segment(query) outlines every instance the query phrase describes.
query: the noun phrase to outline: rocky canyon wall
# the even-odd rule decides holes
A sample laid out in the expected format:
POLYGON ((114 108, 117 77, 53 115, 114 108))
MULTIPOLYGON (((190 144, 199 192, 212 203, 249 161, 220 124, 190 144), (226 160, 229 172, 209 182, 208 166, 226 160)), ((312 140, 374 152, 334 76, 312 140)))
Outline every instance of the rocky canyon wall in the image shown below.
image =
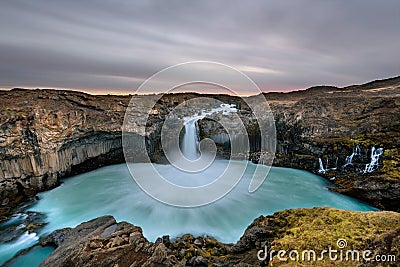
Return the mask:
MULTIPOLYGON (((343 88, 329 87, 316 87, 303 91, 288 93, 270 93, 265 95, 274 115, 277 132, 277 144, 274 165, 308 170, 331 179, 337 186, 336 190, 364 200, 380 208, 398 210, 400 195, 399 191, 400 103, 400 77, 362 85, 343 88), (370 172, 364 172, 371 159, 373 146, 377 155, 381 152, 370 172), (350 164, 348 157, 354 154, 350 164)), ((56 186, 60 178, 94 169, 104 165, 124 162, 121 138, 121 129, 126 108, 132 98, 134 110, 138 116, 147 115, 146 102, 159 96, 97 96, 71 91, 13 89, 9 91, 0 91, 0 197, 1 211, 5 212, 17 203, 36 193, 56 186)), ((161 127, 166 115, 178 105, 186 100, 200 96, 196 94, 171 94, 163 97, 150 112, 146 125, 146 147, 152 161, 163 161, 160 139, 161 127)), ((244 122, 248 131, 251 151, 250 158, 256 162, 259 156, 260 137, 257 125, 247 105, 240 98, 222 95, 208 95, 226 103, 233 104, 239 109, 238 113, 244 122)), ((201 137, 210 137, 218 144, 221 157, 226 157, 230 153, 226 135, 210 115, 199 122, 201 137)), ((144 135, 140 130, 133 127, 130 131, 132 135, 144 135)), ((143 151, 141 144, 132 144, 132 149, 143 151)))
MULTIPOLYGON (((37 193, 51 188, 58 185, 60 178, 94 169, 106 165, 124 162, 122 147, 121 126, 123 122, 125 110, 131 97, 107 96, 93 96, 78 92, 47 90, 29 90, 16 89, 6 92, 1 92, 0 161, 0 202, 2 212, 6 212, 17 203, 37 193)), ((155 129, 149 128, 148 138, 153 138, 155 129)), ((137 129, 132 129, 132 135, 138 135, 137 129)), ((155 149, 153 145, 148 145, 149 152, 155 149)), ((148 140, 149 144, 158 143, 154 140, 148 140)), ((138 115, 140 112, 140 105, 138 105, 138 115)), ((136 148, 134 143, 131 148, 136 148)))
MULTIPOLYGON (((341 88, 323 86, 311 88, 305 91, 289 93, 276 93, 264 94, 274 115, 277 137, 277 143, 275 157, 273 165, 307 170, 330 179, 336 186, 333 190, 355 197, 383 209, 399 210, 400 202, 400 130, 400 78, 371 82, 364 85, 341 88)), ((229 155, 230 147, 229 138, 223 128, 211 118, 205 118, 199 124, 202 138, 210 138, 218 144, 221 156, 225 157, 229 155)), ((251 152, 249 158, 257 163, 260 156, 260 132, 252 114, 244 108, 240 112, 240 116, 245 123, 248 131, 251 152)))

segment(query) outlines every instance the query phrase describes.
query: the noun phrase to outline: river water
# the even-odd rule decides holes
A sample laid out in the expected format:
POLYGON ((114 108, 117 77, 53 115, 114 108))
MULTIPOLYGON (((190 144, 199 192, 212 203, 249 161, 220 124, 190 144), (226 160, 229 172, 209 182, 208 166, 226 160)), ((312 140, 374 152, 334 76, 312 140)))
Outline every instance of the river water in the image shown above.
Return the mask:
MULTIPOLYGON (((343 209, 365 211, 375 209, 353 198, 326 190, 330 183, 321 177, 305 171, 287 168, 272 167, 267 178, 261 187, 255 193, 249 193, 247 189, 253 172, 257 165, 249 163, 243 177, 234 189, 220 200, 205 206, 193 208, 181 208, 167 205, 155 200, 142 191, 136 184, 130 175, 126 164, 108 166, 63 180, 62 185, 52 190, 38 194, 40 200, 28 210, 45 214, 47 223, 39 233, 25 233, 16 240, 0 245, 0 264, 11 257, 21 249, 31 246, 37 242, 38 236, 47 234, 54 230, 65 227, 73 227, 82 222, 104 215, 112 215, 119 221, 127 221, 142 227, 145 237, 152 241, 163 235, 177 236, 186 233, 197 235, 211 235, 224 242, 236 242, 250 223, 258 216, 270 214, 283 209, 305 207, 328 206, 343 209)), ((171 165, 155 165, 158 171, 181 182, 185 182, 185 177, 176 172, 180 172, 171 165)), ((212 181, 212 173, 218 174, 227 164, 227 160, 217 160, 206 172, 203 176, 212 181)), ((144 164, 136 163, 134 168, 142 168, 144 164)))

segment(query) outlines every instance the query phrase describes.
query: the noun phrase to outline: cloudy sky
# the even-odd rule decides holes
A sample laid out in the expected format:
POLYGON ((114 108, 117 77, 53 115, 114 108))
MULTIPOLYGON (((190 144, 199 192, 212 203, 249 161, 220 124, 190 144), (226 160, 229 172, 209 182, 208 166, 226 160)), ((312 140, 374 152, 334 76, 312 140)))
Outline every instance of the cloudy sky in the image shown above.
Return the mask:
POLYGON ((214 61, 230 65, 246 73, 264 91, 284 91, 302 89, 314 85, 327 84, 341 86, 400 75, 400 1, 337 0, 327 1, 164 1, 101 1, 5 0, 0 3, 0 88, 26 87, 31 88, 58 88, 77 89, 94 93, 131 93, 147 78, 165 67, 188 61, 214 61))

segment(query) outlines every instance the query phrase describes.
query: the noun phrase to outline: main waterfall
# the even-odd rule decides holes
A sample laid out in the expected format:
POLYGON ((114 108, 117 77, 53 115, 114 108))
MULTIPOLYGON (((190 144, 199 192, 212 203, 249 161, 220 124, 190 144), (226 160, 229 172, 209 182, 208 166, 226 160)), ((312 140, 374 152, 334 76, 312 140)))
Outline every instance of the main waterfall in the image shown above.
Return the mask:
POLYGON ((182 153, 187 159, 191 160, 195 160, 200 156, 199 149, 198 144, 199 146, 198 126, 197 122, 201 119, 205 118, 207 116, 211 115, 215 113, 222 113, 223 115, 227 115, 230 113, 238 112, 234 104, 221 104, 219 107, 208 110, 208 111, 204 110, 199 114, 191 115, 193 116, 188 116, 183 118, 184 122, 184 134, 181 143, 181 149, 182 153))
POLYGON ((193 160, 197 159, 199 156, 198 143, 199 143, 197 121, 199 120, 195 118, 185 122, 184 128, 185 130, 182 140, 182 152, 184 156, 188 159, 193 160))

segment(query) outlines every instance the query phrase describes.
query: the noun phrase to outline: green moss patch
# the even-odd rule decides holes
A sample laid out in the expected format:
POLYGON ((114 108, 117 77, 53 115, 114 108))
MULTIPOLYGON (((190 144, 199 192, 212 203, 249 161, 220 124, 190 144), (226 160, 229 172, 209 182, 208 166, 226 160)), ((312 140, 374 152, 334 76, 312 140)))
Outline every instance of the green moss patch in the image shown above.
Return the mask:
MULTIPOLYGON (((373 250, 372 244, 383 235, 389 232, 400 229, 400 213, 392 212, 357 212, 333 209, 334 208, 314 208, 312 209, 306 209, 286 210, 275 214, 275 225, 276 237, 272 243, 271 249, 276 251, 283 250, 288 252, 292 250, 302 251, 305 250, 314 250, 317 254, 329 248, 338 249, 337 242, 340 239, 346 239, 347 245, 343 250, 353 249, 362 250, 368 249, 373 250)), ((270 263, 274 266, 283 264, 275 256, 270 263)), ((320 262, 325 264, 329 257, 325 257, 326 261, 320 262)), ((338 261, 339 266, 343 266, 338 261)), ((348 265, 352 266, 350 261, 348 265)))

